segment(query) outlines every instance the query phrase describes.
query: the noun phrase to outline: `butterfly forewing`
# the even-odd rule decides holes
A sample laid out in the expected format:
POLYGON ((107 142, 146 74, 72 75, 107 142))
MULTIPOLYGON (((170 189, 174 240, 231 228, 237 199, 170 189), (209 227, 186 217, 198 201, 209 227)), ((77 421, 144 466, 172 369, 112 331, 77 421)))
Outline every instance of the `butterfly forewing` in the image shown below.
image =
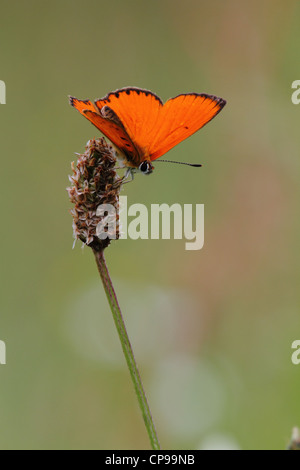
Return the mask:
POLYGON ((193 134, 200 129, 219 113, 226 103, 223 99, 208 95, 187 94, 185 95, 180 95, 167 101, 164 105, 161 113, 159 125, 156 134, 150 135, 149 150, 151 161, 160 157, 176 145, 193 134))
POLYGON ((118 115, 131 139, 140 151, 140 161, 144 160, 149 148, 149 134, 155 134, 158 129, 162 104, 160 98, 150 91, 137 88, 125 88, 109 94, 103 99, 95 101, 95 104, 100 111, 103 106, 108 106, 118 115))

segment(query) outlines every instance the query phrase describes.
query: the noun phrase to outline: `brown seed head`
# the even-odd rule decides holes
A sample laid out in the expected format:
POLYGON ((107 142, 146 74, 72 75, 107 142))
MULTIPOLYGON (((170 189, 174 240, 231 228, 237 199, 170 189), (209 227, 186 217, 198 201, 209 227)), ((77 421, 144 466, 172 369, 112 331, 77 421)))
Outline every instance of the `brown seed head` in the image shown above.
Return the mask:
POLYGON ((108 144, 104 138, 88 140, 85 153, 79 156, 77 163, 72 163, 73 175, 69 177, 72 184, 67 190, 71 201, 75 206, 71 211, 73 218, 73 230, 75 239, 79 239, 87 245, 97 251, 101 251, 109 245, 112 238, 119 239, 119 194, 122 180, 115 171, 116 156, 113 147, 108 144), (97 208, 104 204, 111 204, 115 209, 115 233, 111 233, 107 232, 108 237, 104 239, 99 239, 96 233, 96 226, 106 217, 102 215, 97 215, 97 208))

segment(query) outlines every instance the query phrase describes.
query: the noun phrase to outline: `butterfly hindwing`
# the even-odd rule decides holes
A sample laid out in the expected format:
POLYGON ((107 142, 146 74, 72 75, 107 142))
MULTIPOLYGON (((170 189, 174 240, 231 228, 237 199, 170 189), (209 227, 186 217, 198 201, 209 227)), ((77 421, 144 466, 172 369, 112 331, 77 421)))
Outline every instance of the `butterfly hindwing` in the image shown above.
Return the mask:
POLYGON ((136 166, 137 154, 137 150, 127 133, 122 123, 114 111, 107 106, 103 107, 103 112, 101 113, 90 100, 81 100, 71 97, 70 100, 70 104, 74 107, 93 124, 123 153, 125 157, 126 163, 129 166, 136 166))

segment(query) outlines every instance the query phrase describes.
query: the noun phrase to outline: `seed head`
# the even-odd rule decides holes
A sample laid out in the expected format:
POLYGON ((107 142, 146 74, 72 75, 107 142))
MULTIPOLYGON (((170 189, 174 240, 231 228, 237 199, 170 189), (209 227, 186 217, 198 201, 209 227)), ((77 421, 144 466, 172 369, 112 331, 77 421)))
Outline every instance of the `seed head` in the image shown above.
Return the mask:
POLYGON ((85 153, 79 155, 77 163, 72 162, 72 167, 73 175, 69 177, 71 185, 67 190, 69 194, 70 200, 75 206, 71 211, 73 218, 73 230, 75 240, 79 239, 87 245, 97 251, 101 251, 110 244, 110 239, 119 239, 119 194, 122 180, 115 171, 116 155, 113 147, 108 144, 104 138, 89 140, 86 146, 85 153), (108 224, 106 228, 107 238, 101 239, 97 236, 96 230, 97 226, 100 222, 104 223, 106 215, 97 215, 97 209, 104 204, 109 204, 115 208, 115 219, 114 224, 108 224), (114 233, 110 233, 110 227, 114 226, 114 233))

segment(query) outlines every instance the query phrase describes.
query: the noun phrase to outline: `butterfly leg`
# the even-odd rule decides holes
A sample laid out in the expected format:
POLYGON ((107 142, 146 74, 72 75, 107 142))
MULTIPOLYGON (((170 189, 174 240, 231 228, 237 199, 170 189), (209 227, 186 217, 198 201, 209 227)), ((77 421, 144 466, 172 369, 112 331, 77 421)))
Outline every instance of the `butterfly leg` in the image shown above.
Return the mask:
POLYGON ((122 185, 123 184, 125 184, 130 182, 133 181, 134 177, 134 169, 132 168, 127 168, 125 174, 122 179, 123 179, 122 185))

